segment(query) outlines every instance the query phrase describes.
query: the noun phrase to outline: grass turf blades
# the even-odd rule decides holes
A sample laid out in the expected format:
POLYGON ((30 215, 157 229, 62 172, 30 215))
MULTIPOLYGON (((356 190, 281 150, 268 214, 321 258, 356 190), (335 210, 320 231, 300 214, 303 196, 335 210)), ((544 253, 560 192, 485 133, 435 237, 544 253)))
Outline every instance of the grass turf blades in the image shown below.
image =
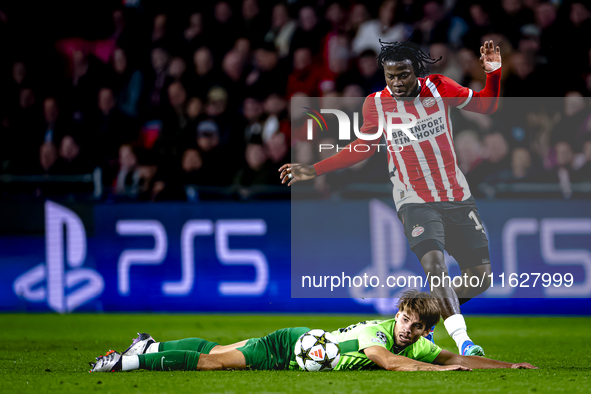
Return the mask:
MULTIPOLYGON (((293 326, 306 326, 331 330, 364 320, 380 318, 375 316, 308 316, 268 315, 258 316, 234 315, 106 315, 0 314, 0 393, 76 392, 199 393, 289 392, 306 393, 330 392, 349 393, 381 393, 402 390, 406 392, 441 393, 443 389, 458 393, 497 393, 586 392, 591 391, 591 377, 588 372, 591 361, 587 340, 591 318, 541 317, 467 317, 470 333, 484 348, 488 357, 511 362, 528 362, 537 366, 540 370, 491 370, 467 372, 412 372, 364 371, 313 373, 290 371, 263 371, 163 372, 137 371, 125 373, 89 373, 89 361, 111 349, 124 351, 138 332, 149 332, 158 342, 195 336, 225 344, 252 337, 262 336, 276 329, 293 326)), ((440 322, 435 332, 436 343, 446 349, 457 353, 455 345, 440 322)))

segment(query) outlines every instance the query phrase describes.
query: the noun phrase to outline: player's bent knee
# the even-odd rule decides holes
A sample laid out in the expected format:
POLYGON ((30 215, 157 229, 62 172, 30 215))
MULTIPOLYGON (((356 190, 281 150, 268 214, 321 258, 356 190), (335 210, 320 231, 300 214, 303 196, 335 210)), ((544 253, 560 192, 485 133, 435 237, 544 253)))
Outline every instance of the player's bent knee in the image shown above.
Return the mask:
POLYGON ((426 254, 421 261, 421 265, 423 266, 425 273, 429 273, 433 276, 439 276, 442 272, 447 274, 447 268, 442 254, 438 252, 434 251, 435 252, 430 252, 426 254))

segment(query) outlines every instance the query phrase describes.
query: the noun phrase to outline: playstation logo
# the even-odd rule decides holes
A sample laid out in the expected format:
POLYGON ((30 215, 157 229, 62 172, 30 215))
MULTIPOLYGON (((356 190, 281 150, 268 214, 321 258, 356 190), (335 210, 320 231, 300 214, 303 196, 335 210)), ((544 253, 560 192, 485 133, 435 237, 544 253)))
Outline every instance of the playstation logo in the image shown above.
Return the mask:
POLYGON ((80 218, 72 211, 60 205, 50 201, 45 202, 45 229, 46 263, 41 263, 18 277, 13 284, 13 289, 16 294, 31 302, 41 302, 46 301, 49 307, 59 313, 68 313, 102 294, 104 287, 103 277, 93 269, 83 267, 86 257, 87 248, 85 228, 80 218), (38 286, 44 282, 46 286, 38 286))

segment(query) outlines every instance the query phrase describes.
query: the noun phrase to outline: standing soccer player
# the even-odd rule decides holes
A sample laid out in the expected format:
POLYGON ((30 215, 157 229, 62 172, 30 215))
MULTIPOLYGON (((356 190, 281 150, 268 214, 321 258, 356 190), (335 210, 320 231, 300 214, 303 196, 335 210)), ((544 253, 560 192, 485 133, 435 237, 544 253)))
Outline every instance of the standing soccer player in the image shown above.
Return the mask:
MULTIPOLYGON (((483 91, 475 92, 442 75, 428 75, 427 65, 439 61, 425 54, 416 43, 406 42, 383 43, 377 62, 384 71, 386 88, 367 97, 363 106, 364 123, 360 131, 365 134, 375 134, 387 120, 388 112, 398 116, 393 122, 402 123, 412 115, 418 123, 409 130, 415 139, 411 139, 402 131, 395 132, 390 136, 382 129, 388 145, 388 160, 395 204, 411 249, 415 253, 429 277, 448 275, 444 259, 444 249, 455 258, 463 275, 479 277, 479 286, 471 287, 467 282, 456 288, 448 279, 433 289, 433 295, 438 298, 445 326, 462 355, 485 355, 482 347, 474 344, 468 335, 465 321, 459 306, 486 290, 491 285, 488 276, 491 272, 487 237, 464 175, 458 166, 453 143, 452 125, 449 114, 451 107, 491 115, 497 108, 501 75, 500 47, 487 40, 480 49, 480 62, 486 74, 486 83, 483 91)), ((368 158, 374 153, 381 138, 380 134, 374 141, 358 139, 335 155, 313 165, 287 164, 279 169, 282 182, 289 186, 298 181, 310 180, 320 175, 349 167, 368 158), (354 147, 359 144, 372 146, 368 152, 357 152, 354 147)))

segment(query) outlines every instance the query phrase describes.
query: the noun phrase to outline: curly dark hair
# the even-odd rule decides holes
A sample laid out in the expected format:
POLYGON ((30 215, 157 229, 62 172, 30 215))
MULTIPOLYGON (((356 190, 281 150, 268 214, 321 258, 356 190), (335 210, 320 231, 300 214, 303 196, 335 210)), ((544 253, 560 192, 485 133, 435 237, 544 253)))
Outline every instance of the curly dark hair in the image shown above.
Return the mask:
POLYGON ((421 49, 419 45, 408 40, 400 42, 384 42, 380 38, 381 50, 377 58, 378 64, 382 70, 384 66, 384 63, 388 61, 399 61, 408 60, 411 62, 414 72, 417 77, 421 77, 427 75, 429 71, 425 65, 436 63, 443 58, 436 59, 432 59, 429 54, 425 54, 421 49))

